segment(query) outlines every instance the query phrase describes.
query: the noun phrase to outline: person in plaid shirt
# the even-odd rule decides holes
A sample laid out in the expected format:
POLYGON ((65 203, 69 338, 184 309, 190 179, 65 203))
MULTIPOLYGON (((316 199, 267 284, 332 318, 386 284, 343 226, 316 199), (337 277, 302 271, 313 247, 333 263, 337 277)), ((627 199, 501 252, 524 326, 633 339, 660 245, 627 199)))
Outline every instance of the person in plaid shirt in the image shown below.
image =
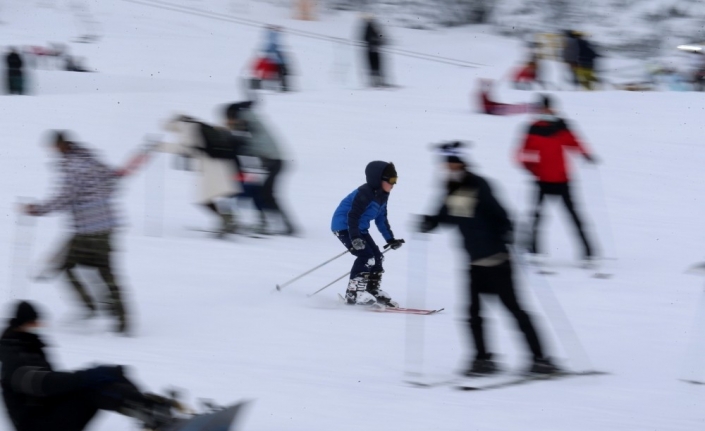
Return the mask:
POLYGON ((126 313, 121 296, 121 291, 116 281, 111 264, 112 247, 111 243, 112 231, 119 225, 112 203, 112 198, 118 179, 128 173, 126 170, 114 169, 100 162, 90 150, 74 142, 68 140, 64 132, 56 131, 53 137, 53 146, 62 156, 58 167, 62 174, 58 192, 45 203, 24 205, 24 213, 34 216, 41 216, 54 212, 65 211, 70 212, 73 220, 74 234, 67 244, 65 256, 58 269, 66 272, 68 279, 88 310, 87 317, 94 317, 97 309, 95 302, 75 275, 75 266, 80 265, 96 268, 109 291, 109 302, 118 322, 116 329, 118 333, 127 333, 126 313))

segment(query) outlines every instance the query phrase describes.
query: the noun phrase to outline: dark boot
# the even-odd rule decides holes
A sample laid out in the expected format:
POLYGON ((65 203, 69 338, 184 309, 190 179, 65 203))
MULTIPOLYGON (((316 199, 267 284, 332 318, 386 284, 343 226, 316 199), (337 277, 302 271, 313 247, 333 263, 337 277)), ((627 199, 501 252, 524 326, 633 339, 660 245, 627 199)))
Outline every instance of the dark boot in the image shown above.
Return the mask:
POLYGON ((475 377, 491 375, 497 373, 499 369, 495 362, 492 359, 490 354, 485 358, 475 358, 470 366, 463 374, 468 377, 475 377))
POLYGON ((547 375, 560 373, 561 369, 557 366, 547 357, 541 358, 535 358, 533 364, 529 370, 529 374, 547 375))
POLYGON ((391 296, 380 288, 381 284, 381 280, 383 272, 374 272, 370 274, 366 290, 376 299, 378 303, 387 307, 395 308, 400 307, 398 303, 392 300, 391 296))
POLYGON ((166 430, 173 423, 177 420, 174 413, 179 410, 183 411, 183 408, 176 400, 158 395, 149 393, 145 393, 137 399, 126 400, 124 404, 118 411, 120 413, 138 420, 142 423, 142 429, 145 431, 155 431, 166 430))

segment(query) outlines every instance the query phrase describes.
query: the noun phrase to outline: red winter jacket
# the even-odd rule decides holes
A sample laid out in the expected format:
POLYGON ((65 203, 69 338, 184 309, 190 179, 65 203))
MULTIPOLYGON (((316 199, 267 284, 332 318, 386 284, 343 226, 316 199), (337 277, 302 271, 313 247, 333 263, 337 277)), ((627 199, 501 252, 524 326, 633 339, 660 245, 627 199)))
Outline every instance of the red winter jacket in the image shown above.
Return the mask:
POLYGON ((523 144, 517 153, 517 160, 541 182, 558 183, 568 182, 568 168, 564 150, 574 150, 586 157, 590 157, 588 153, 568 128, 564 120, 554 116, 553 120, 542 119, 532 124, 529 129, 523 144))

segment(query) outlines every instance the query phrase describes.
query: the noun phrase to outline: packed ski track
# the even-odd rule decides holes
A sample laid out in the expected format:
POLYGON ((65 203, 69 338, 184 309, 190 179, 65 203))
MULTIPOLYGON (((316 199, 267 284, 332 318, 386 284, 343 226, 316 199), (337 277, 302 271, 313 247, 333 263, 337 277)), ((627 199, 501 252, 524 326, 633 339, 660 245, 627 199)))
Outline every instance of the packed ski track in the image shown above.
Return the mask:
MULTIPOLYGON (((597 278, 577 266, 578 247, 563 209, 555 202, 545 214, 544 233, 552 276, 543 276, 530 268, 516 268, 518 291, 547 340, 547 350, 562 366, 575 371, 597 370, 610 374, 551 380, 490 391, 458 391, 444 385, 428 391, 406 383, 407 329, 424 328, 424 378, 443 382, 467 365, 470 337, 464 330, 466 259, 453 231, 432 235, 426 249, 425 305, 409 304, 407 286, 420 286, 409 265, 421 245, 411 239, 416 214, 433 211, 438 194, 439 168, 429 144, 453 138, 473 141, 470 156, 474 169, 491 179, 496 192, 518 222, 528 221, 532 184, 514 160, 514 152, 529 119, 526 115, 494 117, 477 114, 474 102, 477 77, 500 79, 523 57, 521 42, 492 35, 488 29, 468 27, 433 32, 388 28, 395 47, 481 64, 477 69, 392 54, 387 60, 394 83, 403 87, 390 91, 361 90, 360 54, 351 45, 287 34, 283 38, 293 59, 295 93, 263 95, 261 112, 276 129, 293 164, 279 193, 303 231, 300 238, 237 236, 225 242, 193 228, 211 229, 214 221, 194 204, 195 174, 172 169, 171 157, 155 155, 147 168, 124 182, 118 202, 126 226, 118 237, 121 253, 118 265, 136 328, 135 337, 111 336, 99 322, 87 328, 68 321, 77 304, 62 278, 39 284, 24 276, 39 271, 63 241, 64 217, 40 218, 27 225, 17 223, 17 201, 48 196, 54 179, 45 130, 66 128, 116 166, 126 162, 147 133, 161 133, 164 121, 177 112, 216 122, 221 104, 242 100, 240 77, 263 42, 260 28, 117 0, 90 4, 102 31, 99 42, 70 46, 100 73, 86 74, 41 70, 31 73, 33 97, 0 96, 1 164, 0 260, 5 261, 3 302, 25 297, 39 302, 49 314, 48 336, 54 361, 69 369, 97 362, 131 365, 130 375, 149 389, 185 388, 190 402, 202 396, 226 405, 240 399, 256 399, 241 427, 247 431, 446 430, 696 430, 705 427, 704 388, 682 380, 705 381, 703 278, 684 271, 703 258, 703 163, 704 100, 698 92, 555 92, 559 110, 601 161, 595 168, 574 160, 575 193, 611 278, 597 278), (429 316, 356 312, 337 303, 343 281, 310 298, 306 296, 350 269, 349 255, 276 292, 274 287, 344 250, 328 228, 339 199, 364 182, 364 166, 371 160, 394 161, 400 177, 389 201, 389 218, 396 237, 407 239, 407 245, 386 255, 383 288, 403 306, 446 310, 429 316), (560 342, 569 332, 578 337, 578 345, 560 342)), ((35 45, 69 41, 79 36, 68 7, 58 2, 3 3, 0 37, 4 45, 35 45)), ((356 15, 341 13, 310 22, 291 21, 291 11, 252 2, 171 0, 178 3, 341 38, 356 34, 356 15)), ((529 362, 505 312, 490 310, 489 342, 507 369, 521 371, 529 362)), ((127 418, 105 413, 90 428, 96 431, 121 431, 135 427, 127 418)), ((513 90, 500 81, 496 97, 507 104, 531 101, 533 92, 513 90)), ((0 429, 11 429, 3 414, 0 429)))

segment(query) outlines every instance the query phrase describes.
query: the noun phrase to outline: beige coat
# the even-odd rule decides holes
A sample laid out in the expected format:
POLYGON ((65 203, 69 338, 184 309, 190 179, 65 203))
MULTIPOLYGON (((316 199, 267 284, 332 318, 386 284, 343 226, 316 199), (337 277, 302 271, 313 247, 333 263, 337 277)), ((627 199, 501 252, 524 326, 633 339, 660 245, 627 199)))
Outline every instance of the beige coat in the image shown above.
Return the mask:
POLYGON ((196 204, 209 204, 218 198, 229 197, 241 193, 242 189, 236 179, 237 171, 233 161, 211 158, 202 151, 196 148, 203 147, 202 136, 197 123, 172 120, 167 123, 164 128, 175 134, 176 138, 175 142, 162 143, 157 147, 157 151, 192 157, 197 163, 196 169, 202 174, 196 204))

